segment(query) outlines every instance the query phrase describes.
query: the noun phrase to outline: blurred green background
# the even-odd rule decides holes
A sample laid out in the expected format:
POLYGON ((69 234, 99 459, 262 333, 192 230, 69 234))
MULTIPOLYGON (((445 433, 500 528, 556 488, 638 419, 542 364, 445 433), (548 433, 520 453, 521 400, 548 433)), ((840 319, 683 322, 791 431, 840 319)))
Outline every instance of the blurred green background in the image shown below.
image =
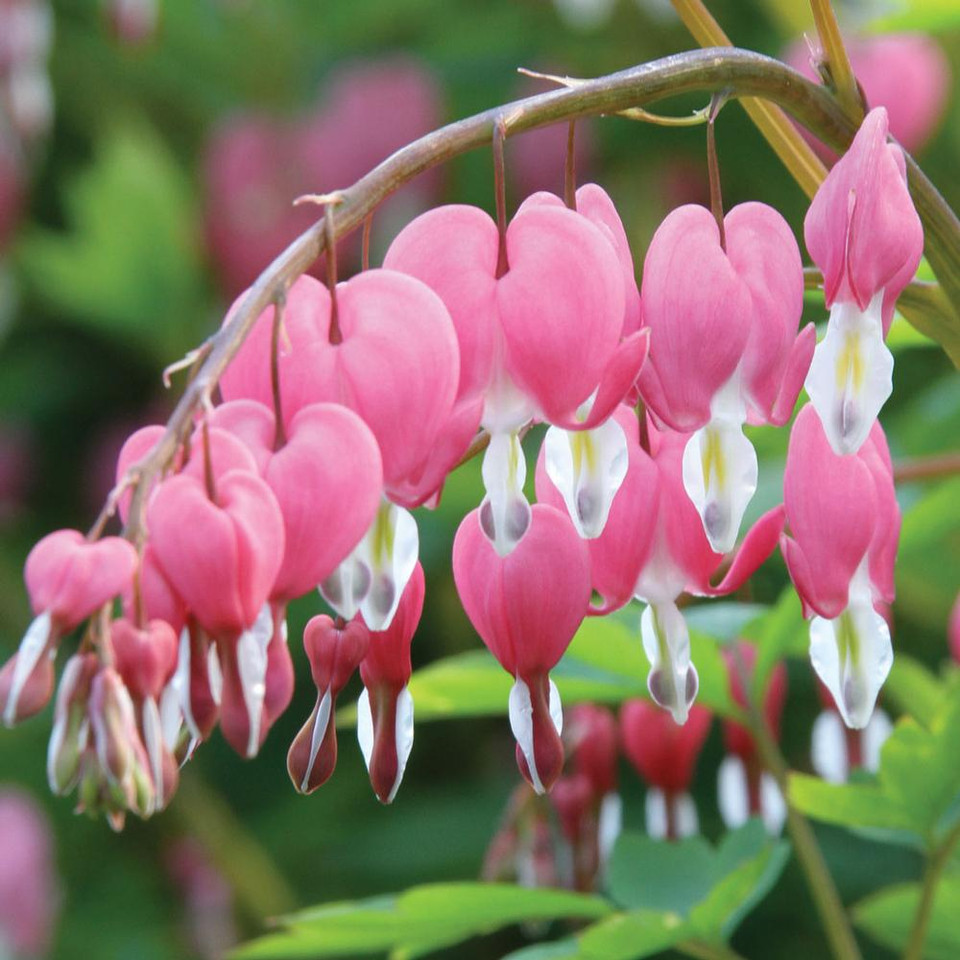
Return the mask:
MULTIPOLYGON (((346 185, 376 162, 392 129, 417 132, 541 88, 516 74, 518 65, 581 77, 599 75, 695 46, 665 3, 621 0, 579 26, 547 0, 354 0, 350 4, 305 0, 159 0, 155 27, 141 37, 111 4, 64 0, 53 4, 53 46, 37 60, 49 73, 54 118, 47 131, 29 131, 14 148, 18 212, 0 261, 0 661, 13 652, 29 616, 20 570, 31 544, 53 527, 89 525, 110 485, 115 452, 133 427, 163 419, 174 401, 163 389, 159 372, 216 329, 232 297, 307 222, 285 212, 295 194, 346 185), (387 72, 367 87, 389 104, 358 109, 346 102, 377 64, 387 72), (392 70, 404 73, 408 95, 391 100, 392 70)), ((311 903, 390 891, 423 881, 475 877, 518 775, 505 719, 421 723, 398 800, 386 809, 373 797, 352 730, 343 729, 337 775, 307 800, 294 793, 285 770, 286 747, 312 708, 314 693, 297 637, 321 601, 310 596, 292 606, 289 629, 298 669, 298 693, 255 762, 241 761, 216 734, 184 771, 181 792, 167 812, 148 823, 130 822, 123 835, 71 813, 71 801, 49 797, 43 772, 51 710, 0 738, 0 782, 32 790, 53 824, 63 900, 51 955, 65 959, 194 957, 189 911, 228 921, 220 941, 260 933, 266 916, 311 903), (192 838, 225 881, 190 886, 182 865, 184 838, 192 838)), ((581 179, 598 179, 618 203, 638 262, 653 230, 672 205, 707 198, 703 128, 666 129, 606 118, 579 126, 581 179)), ((945 624, 960 581, 960 499, 947 484, 912 484, 899 490, 905 510, 939 493, 934 519, 918 526, 901 567, 894 644, 936 669, 946 657, 945 624)), ((960 430, 960 380, 937 347, 899 329, 894 395, 883 414, 895 459, 955 450, 960 430)), ((476 462, 451 481, 439 510, 419 518, 429 601, 413 649, 414 667, 479 646, 454 593, 448 557, 456 524, 480 499, 476 462)), ((724 110, 717 133, 725 204, 761 199, 780 209, 800 235, 806 200, 737 105, 724 110)), ((822 947, 796 865, 791 863, 780 885, 737 934, 737 948, 750 957, 811 957, 822 947)), ((447 199, 493 207, 489 153, 464 156, 376 218, 373 264, 400 223, 423 205, 447 199)), ((818 829, 846 900, 919 871, 919 858, 904 849, 884 848, 836 830, 818 829)), ((805 5, 794 0, 720 0, 708 6, 739 45, 776 55, 805 27, 805 5)), ((564 130, 526 146, 507 143, 508 206, 512 210, 532 187, 562 190, 564 130)), ((944 119, 920 155, 924 168, 956 209, 960 204, 960 98, 954 81, 944 119)), ((782 743, 792 766, 808 770, 809 728, 819 707, 811 671, 800 659, 792 663, 782 743)), ((699 763, 696 796, 705 835, 721 833, 714 786, 723 743, 716 727, 699 763)), ((787 431, 754 431, 764 480, 753 514, 778 501, 787 431)), ((933 25, 954 77, 960 77, 960 32, 948 4, 933 25)), ((448 952, 451 957, 495 957, 525 942, 515 929, 448 952)), ((788 580, 777 556, 755 578, 754 600, 772 603, 788 580)), ((643 788, 633 772, 623 768, 626 824, 642 828, 643 788)), ((704 105, 688 98, 657 108, 678 113, 704 105)), ((848 20, 869 23, 870 11, 848 8, 848 20)), ((822 319, 825 311, 812 297, 807 318, 822 319)))

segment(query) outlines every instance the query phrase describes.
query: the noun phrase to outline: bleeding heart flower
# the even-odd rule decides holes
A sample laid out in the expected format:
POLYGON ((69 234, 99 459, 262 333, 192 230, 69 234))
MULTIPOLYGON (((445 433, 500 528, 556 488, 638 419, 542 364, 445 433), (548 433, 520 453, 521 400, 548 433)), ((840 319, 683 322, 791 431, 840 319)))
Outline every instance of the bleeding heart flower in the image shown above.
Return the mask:
MULTIPOLYGON (((736 829, 754 815, 761 817, 768 833, 775 836, 781 833, 786 816, 786 804, 775 780, 765 769, 753 736, 744 725, 726 719, 723 724, 724 739, 727 755, 721 763, 718 773, 718 804, 722 818, 729 829, 736 829)), ((787 678, 785 665, 778 663, 771 673, 762 706, 764 719, 774 740, 779 740, 780 723, 787 694, 787 678)), ((747 709, 747 700, 736 656, 728 648, 724 653, 730 692, 734 702, 743 709, 747 709)), ((737 641, 737 651, 748 675, 752 679, 757 653, 756 647, 745 641, 737 641)))
POLYGON ((453 551, 453 570, 458 592, 471 623, 499 662, 516 679, 509 700, 510 724, 517 742, 517 758, 521 772, 539 794, 549 790, 563 769, 563 747, 560 738, 562 715, 559 695, 548 674, 562 656, 582 620, 590 598, 589 554, 566 515, 551 507, 539 503, 532 508, 529 529, 510 554, 501 557, 482 529, 479 510, 469 513, 458 528, 453 551))
POLYGON ((335 717, 337 696, 347 684, 367 653, 370 642, 370 632, 360 619, 337 625, 329 616, 321 615, 311 619, 305 628, 304 643, 317 693, 316 704, 309 718, 292 743, 287 758, 287 769, 295 788, 301 793, 310 794, 326 782, 332 774, 337 760, 337 746, 335 717))
POLYGON ((684 451, 683 483, 700 516, 712 547, 720 553, 733 549, 744 514, 758 484, 757 454, 743 432, 744 422, 784 424, 791 415, 814 350, 815 332, 810 326, 797 336, 803 297, 802 264, 795 239, 780 214, 764 204, 748 203, 733 208, 724 219, 725 249, 714 216, 705 208, 691 204, 672 211, 657 230, 645 259, 643 285, 643 318, 651 337, 650 361, 641 372, 640 391, 656 419, 675 430, 693 433, 684 451))
POLYGON ((360 671, 364 686, 357 707, 357 734, 374 791, 380 801, 386 805, 392 802, 400 785, 412 747, 414 734, 414 703, 407 686, 412 670, 410 654, 411 641, 419 624, 424 602, 425 584, 422 567, 417 563, 401 598, 396 614, 387 630, 370 632, 368 648, 360 664, 360 671))
POLYGON ((907 187, 904 154, 899 146, 887 142, 888 117, 883 107, 877 107, 868 114, 845 155, 838 161, 819 188, 808 211, 803 227, 807 248, 823 275, 825 304, 830 310, 826 337, 818 344, 805 386, 836 454, 855 454, 870 434, 879 411, 892 391, 893 356, 883 341, 892 320, 895 302, 916 271, 923 250, 923 229, 907 187))
POLYGON ((698 833, 699 824, 695 803, 689 792, 697 759, 710 730, 712 715, 704 706, 696 705, 691 708, 686 723, 680 726, 654 704, 644 700, 629 700, 622 705, 620 716, 621 737, 626 756, 648 786, 646 798, 646 823, 648 835, 658 839, 676 839, 698 833))
MULTIPOLYGON (((943 115, 949 99, 951 81, 949 64, 942 49, 932 37, 917 33, 846 37, 844 42, 853 71, 868 103, 873 106, 882 106, 888 111, 891 135, 911 154, 919 151, 935 131, 943 115)), ((786 62, 814 81, 820 81, 816 62, 823 54, 812 49, 805 38, 791 45, 783 57, 786 62)), ((802 132, 822 157, 830 163, 836 156, 802 127, 802 132)))
POLYGON ((95 542, 87 541, 79 531, 59 530, 46 536, 34 546, 27 558, 24 575, 35 618, 29 626, 16 653, 0 675, 0 699, 4 724, 10 726, 43 708, 52 692, 52 667, 48 659, 54 655, 57 641, 110 600, 127 589, 136 571, 138 560, 136 551, 132 544, 118 537, 107 537, 95 542))
MULTIPOLYGON (((737 591, 774 549, 783 526, 783 507, 777 507, 762 516, 745 537, 721 583, 714 585, 710 580, 724 559, 710 547, 699 516, 683 487, 682 462, 689 435, 659 432, 650 424, 647 429, 652 455, 640 445, 639 428, 634 411, 622 406, 615 416, 628 441, 628 469, 602 535, 588 542, 593 588, 603 596, 605 603, 589 612, 601 615, 623 606, 634 596, 648 604, 640 620, 644 648, 651 665, 647 688, 656 702, 671 711, 677 723, 684 723, 700 683, 690 657, 689 634, 675 600, 683 593, 715 596, 737 591)), ((540 501, 556 504, 560 495, 540 465, 537 474, 537 494, 540 501)))
POLYGON ((890 669, 893 655, 888 624, 876 608, 878 603, 891 603, 894 596, 893 570, 900 528, 900 514, 894 491, 892 465, 882 428, 876 422, 866 440, 855 455, 841 456, 833 452, 816 410, 809 404, 799 414, 791 432, 784 481, 785 508, 791 535, 780 539, 784 558, 810 623, 811 659, 818 675, 833 696, 846 725, 862 729, 870 719, 878 692, 890 669))

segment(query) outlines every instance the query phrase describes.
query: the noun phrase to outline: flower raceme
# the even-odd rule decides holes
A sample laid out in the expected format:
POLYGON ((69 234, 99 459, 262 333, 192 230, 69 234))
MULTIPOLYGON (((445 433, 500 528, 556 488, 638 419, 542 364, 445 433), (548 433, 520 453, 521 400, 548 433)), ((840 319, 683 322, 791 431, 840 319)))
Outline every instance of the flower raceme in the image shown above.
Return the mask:
POLYGON ((724 219, 725 246, 713 215, 704 206, 688 205, 677 208, 661 223, 648 249, 643 272, 642 321, 650 333, 650 357, 640 376, 640 391, 657 424, 691 435, 683 455, 683 483, 701 518, 712 549, 723 554, 733 549, 745 510, 756 489, 758 477, 757 456, 742 430, 744 422, 784 425, 791 415, 813 353, 816 332, 809 326, 797 335, 803 296, 802 266, 796 241, 780 214, 764 204, 746 203, 733 208, 724 219))
POLYGON ((899 146, 887 142, 888 118, 884 107, 877 107, 866 116, 847 153, 837 162, 819 188, 805 217, 804 232, 807 248, 823 275, 825 304, 830 310, 826 336, 818 345, 804 385, 835 453, 854 454, 868 438, 879 411, 892 392, 893 357, 883 341, 892 321, 895 302, 915 274, 923 250, 923 229, 907 187, 904 154, 899 146))
POLYGON ((784 558, 810 624, 810 655, 816 673, 832 695, 843 721, 850 727, 863 728, 870 720, 878 693, 890 669, 893 657, 889 626, 877 607, 894 599, 894 568, 901 518, 894 491, 892 465, 883 430, 877 422, 855 455, 841 456, 834 452, 815 409, 809 404, 800 411, 791 432, 784 481, 785 507, 790 534, 780 539, 784 558))

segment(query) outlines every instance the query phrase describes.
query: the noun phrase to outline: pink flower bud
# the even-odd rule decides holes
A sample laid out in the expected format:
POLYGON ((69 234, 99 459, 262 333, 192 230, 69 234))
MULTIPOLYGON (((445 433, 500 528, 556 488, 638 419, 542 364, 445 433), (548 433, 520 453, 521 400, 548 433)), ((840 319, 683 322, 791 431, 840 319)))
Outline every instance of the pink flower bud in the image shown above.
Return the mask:
POLYGON ((369 646, 359 666, 364 688, 358 702, 358 737, 374 791, 382 803, 391 803, 399 787, 413 743, 413 700, 407 686, 412 670, 410 655, 411 642, 421 617, 425 592, 423 569, 418 562, 403 593, 395 616, 387 630, 370 632, 369 646))
POLYGON ((617 785, 617 765, 619 750, 619 733, 616 719, 609 709, 594 704, 584 703, 574 706, 570 711, 565 727, 572 750, 575 769, 588 780, 595 798, 601 798, 615 790, 617 785))
POLYGON ((457 532, 453 553, 454 578, 463 606, 475 629, 505 670, 515 677, 509 705, 511 727, 517 740, 518 766, 538 793, 547 792, 563 770, 563 748, 560 738, 562 718, 558 692, 547 676, 566 650, 584 615, 590 599, 589 553, 565 514, 539 503, 532 508, 530 526, 513 551, 505 557, 500 556, 481 528, 478 510, 466 515, 457 532))
POLYGON ((308 795, 322 785, 332 774, 337 760, 337 747, 335 718, 337 697, 367 654, 370 642, 370 632, 359 618, 339 627, 329 616, 321 615, 311 619, 305 628, 304 645, 310 663, 313 680, 318 692, 316 704, 310 717, 292 743, 287 758, 287 768, 296 789, 308 795))
POLYGON ((113 647, 116 668, 133 698, 140 701, 150 698, 157 700, 176 667, 178 639, 170 625, 160 620, 152 620, 145 629, 139 629, 128 620, 114 620, 111 625, 111 642, 113 647))
MULTIPOLYGON (((771 734, 775 740, 779 740, 780 724, 787 693, 787 679, 786 668, 783 663, 778 663, 771 673, 763 700, 763 714, 771 734)), ((723 724, 724 742, 728 753, 739 756, 745 763, 757 757, 757 747, 749 730, 741 724, 726 719, 723 724)), ((731 650, 723 650, 731 696, 734 702, 743 709, 747 708, 746 694, 734 654, 731 650)), ((755 645, 744 641, 737 641, 737 648, 749 675, 753 673, 757 652, 755 645)))
POLYGON ((948 643, 950 652, 955 662, 960 663, 960 595, 959 593, 951 613, 948 626, 948 643))

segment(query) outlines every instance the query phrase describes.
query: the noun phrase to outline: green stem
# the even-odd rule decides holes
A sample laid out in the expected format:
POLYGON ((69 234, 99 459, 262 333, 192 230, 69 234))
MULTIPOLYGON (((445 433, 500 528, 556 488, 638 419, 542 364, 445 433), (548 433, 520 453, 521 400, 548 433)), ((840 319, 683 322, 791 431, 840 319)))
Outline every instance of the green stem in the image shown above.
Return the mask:
POLYGON ((770 730, 752 692, 749 672, 739 651, 735 645, 731 648, 746 700, 749 726, 764 765, 774 778, 787 804, 787 829, 834 957, 838 960, 860 960, 861 954, 846 912, 809 822, 790 804, 788 789, 788 766, 770 730))
POLYGON ((810 0, 810 4, 830 80, 840 102, 851 116, 863 118, 863 104, 858 85, 855 77, 843 42, 835 12, 829 0, 810 0))
POLYGON ((925 867, 919 904, 913 922, 904 954, 904 960, 923 960, 923 948, 934 904, 939 881, 956 844, 960 841, 960 822, 958 822, 948 834, 941 845, 929 857, 925 867))
POLYGON ((689 940, 678 943, 673 947, 677 951, 696 960, 746 960, 743 956, 731 948, 721 944, 713 944, 697 940, 689 940))
MULTIPOLYGON (((490 144, 495 126, 501 122, 507 135, 588 116, 610 114, 685 93, 729 91, 731 96, 763 97, 780 105, 827 143, 845 145, 852 138, 855 128, 828 91, 781 63, 757 53, 731 48, 717 48, 676 54, 567 89, 554 90, 486 111, 439 129, 399 150, 352 186, 339 192, 335 223, 327 221, 332 242, 357 227, 394 191, 422 172, 463 153, 490 144)), ((288 288, 324 251, 328 243, 322 219, 284 250, 255 281, 230 321, 213 337, 210 351, 170 418, 164 435, 147 456, 130 468, 136 481, 125 534, 134 540, 142 527, 145 492, 173 458, 180 443, 192 428, 195 409, 210 401, 218 381, 259 317, 282 289, 288 288)), ((930 250, 927 257, 949 296, 948 279, 957 289, 956 303, 960 303, 960 223, 931 183, 908 158, 913 195, 928 231, 928 245, 939 245, 936 259, 930 250)))

